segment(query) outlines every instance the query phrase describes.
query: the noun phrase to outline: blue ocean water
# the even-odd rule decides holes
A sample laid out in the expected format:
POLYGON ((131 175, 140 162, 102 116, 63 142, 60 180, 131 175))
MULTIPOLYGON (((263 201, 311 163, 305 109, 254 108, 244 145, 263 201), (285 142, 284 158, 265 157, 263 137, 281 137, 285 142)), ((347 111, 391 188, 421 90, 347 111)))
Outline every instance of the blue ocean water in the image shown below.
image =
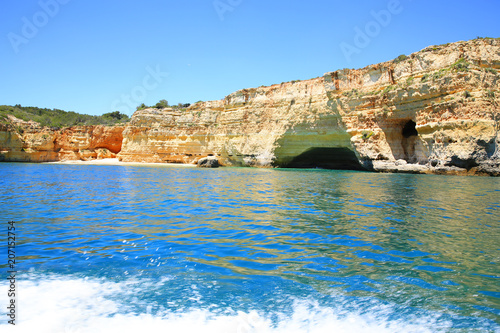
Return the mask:
MULTIPOLYGON (((15 221, 17 227, 18 311, 15 332, 222 332, 500 332, 500 182, 499 178, 366 173, 346 171, 230 168, 209 169, 163 166, 109 166, 0 163, 0 201, 4 234, 0 262, 3 275, 7 276, 6 233, 8 221, 15 221)), ((6 310, 8 282, 2 277, 0 290, 0 307, 6 310)), ((4 315, 0 320, 0 332, 11 330, 4 315)))

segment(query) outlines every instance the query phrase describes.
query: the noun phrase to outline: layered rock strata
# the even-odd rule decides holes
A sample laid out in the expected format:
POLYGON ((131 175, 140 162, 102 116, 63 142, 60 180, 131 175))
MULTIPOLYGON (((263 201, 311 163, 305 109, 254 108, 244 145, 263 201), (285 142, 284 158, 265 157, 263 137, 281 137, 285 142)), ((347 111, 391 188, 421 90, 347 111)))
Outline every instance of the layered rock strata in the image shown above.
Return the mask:
POLYGON ((409 56, 357 70, 346 69, 328 73, 319 78, 237 91, 222 100, 197 103, 184 112, 171 109, 145 109, 136 112, 124 132, 123 149, 117 156, 124 161, 194 163, 201 158, 215 155, 223 165, 249 166, 316 167, 343 169, 360 169, 395 172, 480 174, 498 175, 500 166, 498 88, 500 61, 500 41, 496 39, 482 39, 426 48, 409 56))
POLYGON ((0 161, 29 162, 46 162, 68 160, 86 160, 110 158, 116 158, 116 154, 120 152, 123 139, 122 133, 125 127, 119 126, 78 126, 60 129, 53 129, 46 127, 42 127, 38 124, 34 122, 25 122, 10 116, 11 124, 7 125, 0 125, 0 161))

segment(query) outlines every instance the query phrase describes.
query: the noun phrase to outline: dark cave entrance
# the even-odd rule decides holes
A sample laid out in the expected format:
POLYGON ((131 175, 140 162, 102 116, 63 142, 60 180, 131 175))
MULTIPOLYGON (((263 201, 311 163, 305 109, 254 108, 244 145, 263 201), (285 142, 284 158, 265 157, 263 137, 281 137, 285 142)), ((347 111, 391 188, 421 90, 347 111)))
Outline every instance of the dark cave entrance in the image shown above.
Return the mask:
POLYGON ((402 134, 404 138, 408 138, 412 136, 418 136, 418 133, 416 129, 416 124, 413 120, 409 120, 404 126, 402 130, 402 134))
POLYGON ((340 170, 366 170, 359 162, 357 157, 353 151, 347 148, 310 148, 301 154, 293 158, 290 162, 283 165, 283 167, 290 168, 316 168, 340 170))
POLYGON ((409 163, 417 163, 417 158, 415 155, 415 146, 418 136, 418 132, 416 129, 416 123, 412 120, 408 120, 404 125, 401 133, 403 138, 401 144, 403 149, 404 155, 404 159, 409 163))

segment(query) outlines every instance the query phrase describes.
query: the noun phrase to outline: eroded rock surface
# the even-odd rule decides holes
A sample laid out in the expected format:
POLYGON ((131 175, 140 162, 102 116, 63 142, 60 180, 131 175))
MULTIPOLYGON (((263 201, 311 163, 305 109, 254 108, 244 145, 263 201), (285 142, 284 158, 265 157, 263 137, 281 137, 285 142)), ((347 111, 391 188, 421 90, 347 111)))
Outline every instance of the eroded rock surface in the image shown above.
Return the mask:
POLYGON ((124 161, 195 163, 201 158, 211 155, 217 156, 223 164, 243 166, 319 167, 342 169, 364 169, 377 171, 400 172, 470 174, 498 174, 500 163, 498 148, 500 140, 499 132, 498 87, 500 60, 500 41, 495 39, 484 39, 430 47, 406 57, 356 70, 346 69, 328 73, 319 78, 237 91, 222 100, 198 103, 183 112, 172 109, 145 109, 136 112, 124 132, 123 150, 117 155, 124 161))
POLYGON ((60 129, 53 129, 41 126, 37 123, 33 122, 27 122, 11 117, 11 124, 7 125, 0 125, 0 160, 6 161, 23 162, 45 162, 67 160, 87 160, 109 158, 116 158, 116 154, 120 152, 123 139, 124 126, 78 126, 60 129))
POLYGON ((220 165, 217 158, 212 156, 207 156, 209 157, 205 157, 198 160, 197 165, 198 167, 209 168, 218 168, 220 165))

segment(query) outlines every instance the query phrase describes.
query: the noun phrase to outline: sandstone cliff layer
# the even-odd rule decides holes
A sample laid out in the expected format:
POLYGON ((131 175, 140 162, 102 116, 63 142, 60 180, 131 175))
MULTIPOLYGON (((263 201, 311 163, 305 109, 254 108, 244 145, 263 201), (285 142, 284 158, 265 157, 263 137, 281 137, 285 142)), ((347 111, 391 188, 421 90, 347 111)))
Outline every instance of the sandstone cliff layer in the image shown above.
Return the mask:
POLYGON ((429 47, 421 51, 386 62, 359 69, 345 69, 327 73, 321 77, 304 81, 294 81, 270 86, 240 90, 221 100, 196 103, 186 110, 146 108, 135 112, 129 124, 124 127, 89 126, 53 130, 31 123, 22 123, 23 133, 13 130, 16 125, 0 127, 0 159, 11 161, 44 161, 70 159, 91 159, 117 156, 122 162, 195 163, 202 158, 214 155, 223 166, 312 167, 398 172, 500 175, 500 123, 498 82, 500 78, 500 39, 481 39, 471 41, 429 47))
POLYGON ((319 78, 237 91, 222 100, 198 103, 182 112, 171 109, 148 109, 137 111, 124 131, 123 147, 118 156, 121 161, 129 161, 194 163, 204 156, 216 156, 222 165, 249 166, 313 167, 402 172, 477 174, 498 175, 500 166, 498 88, 500 61, 500 39, 482 39, 430 47, 405 57, 356 70, 346 69, 328 73, 319 78))
POLYGON ((46 162, 66 160, 87 160, 109 158, 114 158, 121 150, 123 138, 122 133, 125 127, 119 126, 79 126, 60 129, 53 129, 46 127, 42 127, 36 122, 25 122, 10 116, 11 123, 7 125, 0 125, 0 161, 27 162, 46 162))

